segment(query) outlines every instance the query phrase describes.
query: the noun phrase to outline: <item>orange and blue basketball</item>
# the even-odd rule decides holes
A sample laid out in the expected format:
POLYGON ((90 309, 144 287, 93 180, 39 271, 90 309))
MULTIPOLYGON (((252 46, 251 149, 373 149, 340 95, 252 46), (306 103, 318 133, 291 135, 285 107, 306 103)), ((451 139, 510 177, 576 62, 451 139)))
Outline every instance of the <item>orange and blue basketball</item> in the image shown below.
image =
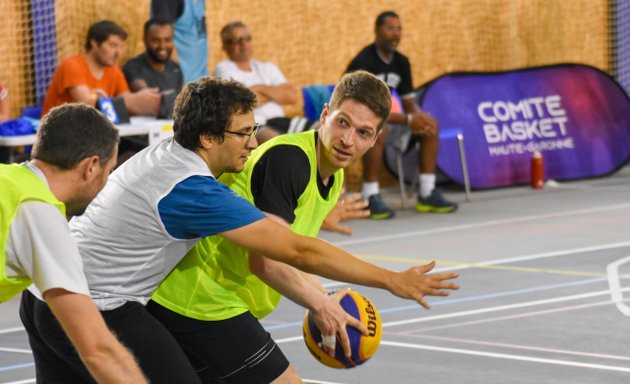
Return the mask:
POLYGON ((350 342, 352 354, 350 358, 346 357, 338 340, 337 340, 334 358, 327 354, 321 346, 322 338, 320 331, 316 326, 309 311, 305 315, 303 326, 303 334, 306 345, 311 354, 321 363, 327 366, 340 369, 347 368, 351 368, 362 364, 370 358, 376 351, 380 343, 382 335, 382 324, 381 319, 376 308, 370 300, 353 290, 349 290, 340 301, 342 308, 351 315, 359 320, 365 325, 369 332, 368 336, 363 336, 358 330, 350 326, 346 327, 350 342))

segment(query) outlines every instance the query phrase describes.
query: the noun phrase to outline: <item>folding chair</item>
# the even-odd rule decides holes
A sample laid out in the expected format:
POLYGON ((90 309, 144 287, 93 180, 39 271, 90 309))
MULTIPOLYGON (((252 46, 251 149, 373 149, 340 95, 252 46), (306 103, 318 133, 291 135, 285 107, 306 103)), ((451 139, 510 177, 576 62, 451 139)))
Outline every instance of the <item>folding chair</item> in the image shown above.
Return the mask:
MULTIPOLYGON (((400 126, 390 126, 387 145, 389 145, 396 151, 396 166, 400 189, 401 207, 405 209, 406 191, 403 158, 408 148, 409 142, 411 138, 411 133, 408 127, 400 126)), ((470 202, 470 185, 466 159, 464 148, 464 138, 462 129, 449 127, 446 128, 442 127, 439 132, 439 141, 457 139, 458 150, 464 182, 466 200, 470 202)), ((392 113, 399 113, 403 112, 402 103, 396 92, 392 91, 392 113)), ((417 177, 417 159, 415 162, 415 171, 411 178, 411 186, 413 192, 416 189, 417 177)), ((415 146, 416 154, 420 149, 420 144, 417 140, 415 146)))

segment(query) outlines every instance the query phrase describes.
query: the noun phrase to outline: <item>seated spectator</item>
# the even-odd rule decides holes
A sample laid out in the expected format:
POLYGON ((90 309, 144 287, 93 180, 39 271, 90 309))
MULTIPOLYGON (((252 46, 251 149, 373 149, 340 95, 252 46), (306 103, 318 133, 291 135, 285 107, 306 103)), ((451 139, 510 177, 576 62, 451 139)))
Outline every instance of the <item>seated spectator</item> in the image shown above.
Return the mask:
POLYGON ((156 116, 160 106, 161 96, 157 88, 148 88, 135 93, 130 92, 122 71, 116 64, 123 48, 127 34, 121 27, 110 21, 101 21, 94 24, 89 28, 85 45, 86 52, 66 59, 59 64, 45 97, 42 114, 44 115, 53 107, 70 102, 80 102, 95 107, 100 97, 114 98, 114 104, 124 106, 130 115, 139 115, 156 116))
POLYGON ((9 119, 10 115, 10 101, 8 93, 8 89, 4 88, 0 83, 0 123, 1 123, 9 119))
POLYGON ((162 101, 157 117, 171 119, 175 98, 183 86, 183 77, 181 69, 177 62, 171 60, 174 46, 173 41, 173 25, 168 21, 154 18, 145 23, 143 40, 145 47, 145 52, 129 60, 123 67, 124 74, 131 91, 135 92, 148 88, 158 88, 162 95, 162 101))
MULTIPOLYGON (((409 59, 397 50, 402 34, 401 18, 393 11, 385 11, 377 17, 375 25, 375 39, 373 43, 363 48, 349 64, 346 72, 365 70, 376 75, 387 83, 391 90, 395 90, 401 96, 404 113, 391 113, 388 120, 389 125, 405 125, 410 130, 414 140, 420 140, 421 145, 418 157, 419 172, 418 176, 419 188, 416 206, 416 210, 420 212, 450 213, 455 211, 459 206, 455 203, 447 200, 435 186, 436 177, 435 173, 439 142, 438 135, 439 129, 437 121, 428 113, 424 112, 416 105, 409 59)), ((382 201, 379 192, 378 176, 382 163, 383 153, 387 130, 384 130, 378 141, 363 158, 363 176, 362 195, 369 203, 370 217, 374 219, 387 219, 395 216, 395 212, 382 201)))
POLYGON ((214 73, 216 77, 235 80, 242 83, 257 95, 258 106, 254 111, 256 123, 263 124, 257 136, 258 142, 263 142, 282 133, 295 133, 313 128, 319 122, 300 118, 291 119, 286 117, 282 106, 294 104, 299 100, 299 93, 287 80, 277 66, 270 62, 262 62, 252 59, 253 43, 251 33, 248 27, 242 21, 233 21, 222 27, 221 34, 223 49, 227 54, 230 60, 224 60, 217 65, 214 73))

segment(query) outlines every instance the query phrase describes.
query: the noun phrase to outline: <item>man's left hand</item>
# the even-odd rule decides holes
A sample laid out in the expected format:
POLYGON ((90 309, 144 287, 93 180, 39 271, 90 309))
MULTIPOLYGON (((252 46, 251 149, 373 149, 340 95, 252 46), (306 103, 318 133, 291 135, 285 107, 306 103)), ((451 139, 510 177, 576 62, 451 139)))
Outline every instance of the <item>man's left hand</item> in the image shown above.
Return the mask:
POLYGON ((337 232, 346 235, 352 235, 352 229, 339 223, 342 221, 368 217, 370 213, 367 207, 369 202, 361 200, 361 196, 359 193, 355 193, 338 201, 334 208, 329 212, 322 225, 322 229, 329 231, 337 232))

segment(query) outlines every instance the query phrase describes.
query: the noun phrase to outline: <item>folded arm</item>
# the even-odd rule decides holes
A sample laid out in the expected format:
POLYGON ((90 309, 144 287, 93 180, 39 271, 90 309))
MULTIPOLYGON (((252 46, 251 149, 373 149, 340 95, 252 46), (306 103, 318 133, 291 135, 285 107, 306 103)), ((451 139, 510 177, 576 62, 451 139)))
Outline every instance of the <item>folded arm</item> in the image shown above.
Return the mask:
POLYGON ((256 85, 249 88, 257 94, 264 96, 261 98, 277 102, 278 104, 285 105, 293 104, 297 103, 299 98, 299 94, 297 90, 289 83, 284 83, 277 86, 256 85))

